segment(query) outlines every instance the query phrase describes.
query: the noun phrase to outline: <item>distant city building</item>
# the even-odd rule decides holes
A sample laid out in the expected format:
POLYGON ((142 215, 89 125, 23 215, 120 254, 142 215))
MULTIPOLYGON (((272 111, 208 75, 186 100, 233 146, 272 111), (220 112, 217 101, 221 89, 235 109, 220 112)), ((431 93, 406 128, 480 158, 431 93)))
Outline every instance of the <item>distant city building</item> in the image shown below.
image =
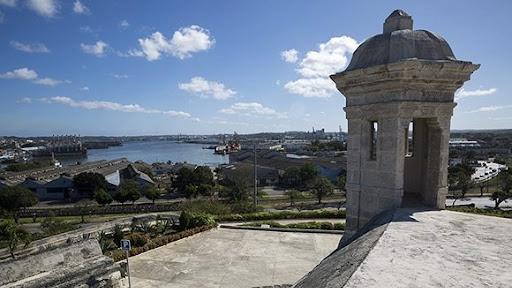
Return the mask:
POLYGON ((478 148, 482 146, 477 142, 479 141, 472 140, 468 140, 465 138, 451 138, 449 141, 449 147, 452 148, 478 148))

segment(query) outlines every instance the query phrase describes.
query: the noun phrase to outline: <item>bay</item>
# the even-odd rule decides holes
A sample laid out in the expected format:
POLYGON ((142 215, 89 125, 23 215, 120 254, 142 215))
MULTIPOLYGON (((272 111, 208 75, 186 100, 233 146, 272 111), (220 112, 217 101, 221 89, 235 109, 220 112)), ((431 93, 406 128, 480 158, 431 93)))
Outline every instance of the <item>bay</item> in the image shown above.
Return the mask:
POLYGON ((107 149, 89 149, 87 159, 81 159, 82 162, 105 160, 111 160, 125 157, 130 161, 135 161, 140 160, 150 164, 157 162, 185 162, 198 165, 217 166, 221 164, 229 163, 229 156, 214 154, 212 149, 202 149, 207 145, 200 144, 175 142, 173 141, 142 141, 138 142, 135 141, 131 142, 124 142, 122 146, 110 147, 107 149))

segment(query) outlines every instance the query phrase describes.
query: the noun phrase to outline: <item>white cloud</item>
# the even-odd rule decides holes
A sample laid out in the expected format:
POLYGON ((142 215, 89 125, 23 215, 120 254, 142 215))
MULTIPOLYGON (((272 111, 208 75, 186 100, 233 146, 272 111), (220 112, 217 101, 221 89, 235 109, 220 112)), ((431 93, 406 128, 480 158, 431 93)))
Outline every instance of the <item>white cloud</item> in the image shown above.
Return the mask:
POLYGON ((92 33, 94 32, 91 27, 86 25, 87 26, 82 26, 78 29, 80 29, 80 31, 87 33, 92 33))
POLYGON ((0 73, 0 78, 9 79, 16 79, 29 80, 33 80, 38 78, 38 73, 33 70, 26 68, 20 68, 1 74, 0 73))
POLYGON ((286 113, 280 113, 271 108, 263 106, 262 104, 255 102, 240 102, 232 104, 230 107, 219 110, 221 113, 228 114, 239 114, 249 116, 265 116, 282 118, 286 118, 286 113))
POLYGON ((73 11, 77 14, 90 14, 90 11, 88 7, 83 4, 78 0, 76 0, 73 5, 73 11))
POLYGON ((91 45, 81 43, 80 45, 84 53, 95 55, 97 57, 102 57, 105 55, 108 45, 108 44, 102 41, 98 41, 94 44, 89 44, 91 45))
POLYGON ((141 50, 130 50, 126 56, 144 56, 147 60, 152 61, 159 59, 162 54, 169 54, 180 59, 184 59, 192 56, 192 53, 194 53, 207 50, 214 46, 215 40, 210 35, 208 30, 196 25, 192 25, 192 26, 181 28, 177 31, 175 31, 171 39, 167 39, 162 33, 157 31, 147 38, 138 39, 141 50))
POLYGON ((283 86, 291 93, 301 95, 307 98, 315 97, 319 97, 321 98, 326 97, 330 97, 333 93, 337 91, 334 82, 328 78, 302 78, 297 80, 288 82, 283 86))
POLYGON ((297 62, 298 58, 298 51, 294 49, 289 49, 291 50, 286 50, 281 52, 281 56, 283 60, 290 63, 294 63, 297 62))
POLYGON ((474 110, 470 111, 469 112, 469 113, 484 112, 492 112, 500 110, 512 108, 512 105, 497 105, 495 106, 484 106, 474 110))
POLYGON ((125 79, 129 77, 127 74, 112 74, 112 78, 113 77, 117 79, 125 79))
POLYGON ((117 55, 121 57, 144 57, 145 55, 142 51, 135 49, 131 49, 126 52, 117 51, 117 55))
POLYGON ((59 9, 59 5, 57 1, 58 0, 28 0, 27 5, 29 8, 42 16, 51 18, 57 14, 59 9))
POLYGON ((27 44, 21 43, 17 41, 10 41, 10 45, 15 49, 21 51, 29 53, 49 53, 50 51, 44 44, 40 43, 27 44))
POLYGON ((32 103, 32 99, 33 98, 25 97, 20 99, 16 102, 19 103, 30 104, 32 103))
POLYGON ((120 28, 121 27, 126 28, 130 26, 129 22, 125 19, 123 20, 119 23, 120 28))
POLYGON ((217 82, 213 81, 209 81, 201 77, 194 77, 187 83, 179 83, 179 89, 194 93, 198 93, 205 97, 212 97, 218 100, 225 100, 230 98, 234 96, 236 92, 230 89, 226 88, 224 84, 217 82))
POLYGON ((88 86, 84 86, 80 88, 80 90, 85 91, 89 91, 90 90, 88 86))
POLYGON ((53 104, 53 103, 60 104, 76 108, 79 108, 89 110, 103 110, 116 111, 130 113, 137 113, 156 114, 167 115, 172 117, 191 118, 192 116, 186 112, 170 110, 166 111, 155 109, 151 109, 145 108, 138 104, 122 104, 114 102, 106 101, 89 101, 75 100, 69 97, 61 96, 55 96, 57 97, 46 98, 42 98, 43 101, 53 104))
POLYGON ((53 79, 51 78, 46 77, 44 78, 40 78, 33 81, 34 83, 42 85, 51 86, 55 86, 64 83, 69 83, 69 81, 65 81, 53 79))
POLYGON ((48 77, 40 78, 37 72, 33 70, 26 68, 21 68, 10 71, 0 74, 0 78, 7 79, 12 79, 29 80, 36 84, 44 85, 49 86, 55 86, 59 84, 65 83, 69 83, 71 82, 66 80, 64 81, 60 80, 56 80, 48 77))
POLYGON ((0 5, 2 5, 10 7, 16 7, 17 5, 17 0, 0 0, 0 5))
POLYGON ((465 90, 464 88, 460 88, 455 94, 455 99, 456 101, 469 97, 482 96, 494 94, 497 90, 496 88, 483 89, 471 90, 465 90))
POLYGON ((327 77, 344 69, 348 64, 348 58, 355 50, 359 44, 352 37, 345 36, 331 38, 327 42, 319 44, 318 50, 308 51, 303 59, 300 61, 299 66, 296 70, 302 77, 294 81, 287 82, 284 86, 290 93, 301 95, 305 97, 329 97, 336 91, 334 83, 327 77))
POLYGON ((303 77, 327 77, 332 74, 340 71, 348 65, 348 56, 352 54, 359 45, 357 41, 347 36, 343 36, 339 37, 334 37, 325 43, 320 43, 318 51, 311 51, 307 52, 305 57, 301 62, 298 71, 303 77))

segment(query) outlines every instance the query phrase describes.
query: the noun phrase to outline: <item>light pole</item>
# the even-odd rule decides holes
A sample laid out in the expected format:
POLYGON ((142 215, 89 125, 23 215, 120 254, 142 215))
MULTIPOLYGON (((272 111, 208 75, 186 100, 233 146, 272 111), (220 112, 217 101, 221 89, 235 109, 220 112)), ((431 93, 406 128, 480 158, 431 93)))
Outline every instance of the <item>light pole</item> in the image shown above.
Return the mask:
POLYGON ((257 203, 257 157, 256 148, 256 144, 255 142, 253 146, 254 158, 254 184, 253 199, 253 203, 254 209, 256 209, 257 203))

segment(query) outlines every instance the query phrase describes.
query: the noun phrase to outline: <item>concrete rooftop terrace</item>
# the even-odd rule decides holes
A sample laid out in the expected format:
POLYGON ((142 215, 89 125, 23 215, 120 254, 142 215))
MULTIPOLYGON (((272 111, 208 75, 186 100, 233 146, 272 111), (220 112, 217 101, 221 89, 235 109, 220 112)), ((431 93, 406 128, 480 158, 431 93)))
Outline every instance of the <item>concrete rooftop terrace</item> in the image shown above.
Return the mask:
POLYGON ((143 288, 154 287, 223 287, 241 288, 272 285, 293 284, 310 271, 337 247, 342 235, 328 234, 282 232, 225 229, 219 228, 192 236, 130 258, 130 267, 133 287, 143 288))
POLYGON ((335 251, 300 281, 295 287, 407 287, 512 287, 512 236, 512 220, 508 219, 447 211, 425 211, 403 208, 384 214, 370 224, 366 232, 349 244, 335 251))

